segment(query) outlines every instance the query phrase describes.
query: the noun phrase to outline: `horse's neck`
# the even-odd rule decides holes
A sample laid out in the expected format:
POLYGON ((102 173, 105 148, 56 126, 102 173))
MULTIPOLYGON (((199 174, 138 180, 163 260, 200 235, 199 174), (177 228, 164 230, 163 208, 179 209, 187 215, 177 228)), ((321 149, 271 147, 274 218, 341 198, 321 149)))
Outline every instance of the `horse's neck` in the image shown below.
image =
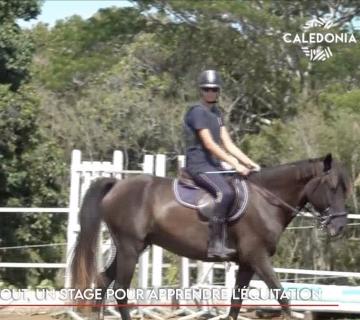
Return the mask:
POLYGON ((320 168, 319 164, 315 161, 302 161, 302 162, 265 169, 256 174, 250 176, 249 180, 256 184, 269 190, 288 204, 295 207, 301 204, 304 187, 314 176, 318 175, 320 168))

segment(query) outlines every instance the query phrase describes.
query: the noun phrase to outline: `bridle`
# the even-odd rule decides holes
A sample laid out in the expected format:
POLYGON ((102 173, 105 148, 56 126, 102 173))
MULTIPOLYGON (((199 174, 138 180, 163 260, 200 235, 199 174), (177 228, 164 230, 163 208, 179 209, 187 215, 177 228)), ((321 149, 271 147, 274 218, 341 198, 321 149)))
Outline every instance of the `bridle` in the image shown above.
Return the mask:
MULTIPOLYGON (((297 206, 295 207, 289 204, 267 189, 263 188, 258 188, 265 192, 270 196, 278 200, 285 207, 291 210, 292 218, 296 216, 301 213, 304 208, 316 219, 316 226, 321 230, 325 229, 326 226, 330 223, 333 218, 342 217, 347 215, 347 211, 342 211, 334 213, 330 213, 332 207, 328 206, 323 210, 315 210, 313 206, 309 206, 309 202, 307 202, 303 205, 297 206)), ((317 184, 313 191, 314 192, 319 186, 321 182, 320 178, 317 184)), ((329 170, 323 174, 325 175, 329 174, 329 170)))
MULTIPOLYGON (((347 211, 343 211, 332 213, 330 213, 331 209, 330 205, 324 209, 320 211, 318 210, 314 210, 313 206, 309 207, 307 202, 304 207, 308 208, 307 209, 313 216, 317 221, 317 227, 321 230, 325 229, 326 226, 330 223, 332 219, 339 217, 342 217, 347 215, 347 211)), ((319 180, 316 186, 313 190, 314 193, 317 188, 318 188, 321 182, 321 177, 319 177, 319 180)), ((327 170, 323 175, 329 175, 330 171, 331 170, 327 170)))
POLYGON ((342 211, 334 213, 330 213, 330 209, 331 210, 330 206, 321 211, 320 212, 315 210, 312 206, 310 207, 306 205, 302 208, 306 208, 307 211, 313 215, 317 222, 316 224, 319 229, 322 230, 330 223, 333 218, 342 217, 347 215, 347 211, 342 211))

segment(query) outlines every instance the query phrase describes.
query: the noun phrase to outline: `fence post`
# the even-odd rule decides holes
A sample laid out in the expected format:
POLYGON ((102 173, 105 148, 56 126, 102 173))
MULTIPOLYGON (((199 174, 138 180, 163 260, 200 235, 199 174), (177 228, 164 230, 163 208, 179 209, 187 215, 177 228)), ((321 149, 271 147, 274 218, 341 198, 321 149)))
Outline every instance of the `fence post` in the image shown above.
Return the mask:
POLYGON ((190 284, 190 280, 189 265, 189 259, 187 258, 182 257, 181 260, 181 288, 189 288, 190 284))
POLYGON ((228 289, 231 289, 235 287, 236 277, 236 270, 237 266, 233 263, 230 262, 230 266, 228 271, 225 267, 225 287, 228 289))
MULTIPOLYGON (((190 286, 190 282, 189 263, 189 259, 184 257, 182 257, 181 260, 181 266, 180 264, 181 272, 181 288, 187 288, 190 286)), ((185 167, 185 157, 184 155, 180 155, 177 157, 178 165, 178 169, 185 167)))
MULTIPOLYGON (((145 250, 139 258, 138 271, 138 282, 139 288, 147 288, 148 284, 148 280, 149 258, 149 250, 145 250)), ((154 156, 152 155, 145 155, 144 158, 143 169, 144 173, 149 174, 153 174, 154 168, 154 156)))
POLYGON ((70 264, 72 256, 72 251, 75 244, 78 230, 78 214, 80 198, 80 183, 81 175, 79 171, 79 167, 81 163, 81 150, 72 150, 71 169, 70 195, 69 202, 69 210, 67 232, 67 244, 66 263, 67 265, 65 273, 65 288, 70 288, 71 284, 71 277, 70 264))
MULTIPOLYGON (((161 287, 162 283, 162 270, 163 254, 163 250, 161 247, 154 245, 152 249, 152 287, 161 287)), ((155 160, 155 175, 161 177, 165 177, 166 175, 166 156, 162 154, 157 154, 155 160)))
POLYGON ((118 150, 115 150, 113 154, 113 165, 115 173, 114 172, 114 177, 118 179, 123 179, 123 174, 115 171, 121 171, 124 169, 123 164, 123 152, 118 150))
POLYGON ((213 269, 214 263, 209 262, 197 261, 197 283, 198 285, 205 284, 213 284, 213 269))

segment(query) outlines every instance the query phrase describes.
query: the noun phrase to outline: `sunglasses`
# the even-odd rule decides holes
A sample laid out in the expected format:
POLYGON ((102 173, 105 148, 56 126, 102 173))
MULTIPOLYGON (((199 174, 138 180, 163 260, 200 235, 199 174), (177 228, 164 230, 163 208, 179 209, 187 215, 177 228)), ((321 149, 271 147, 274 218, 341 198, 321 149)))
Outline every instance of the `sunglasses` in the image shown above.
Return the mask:
POLYGON ((211 92, 209 91, 214 92, 219 92, 219 88, 216 87, 212 88, 204 87, 203 89, 202 87, 202 91, 207 92, 211 92))

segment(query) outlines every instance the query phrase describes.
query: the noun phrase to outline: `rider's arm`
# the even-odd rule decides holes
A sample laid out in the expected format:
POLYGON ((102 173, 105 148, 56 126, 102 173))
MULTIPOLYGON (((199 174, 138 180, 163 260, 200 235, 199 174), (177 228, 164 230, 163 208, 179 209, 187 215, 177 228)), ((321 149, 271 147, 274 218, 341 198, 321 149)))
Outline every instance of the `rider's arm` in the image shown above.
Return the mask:
POLYGON ((220 129, 220 137, 226 151, 233 155, 240 161, 245 165, 249 167, 254 167, 258 166, 258 165, 243 153, 233 142, 225 126, 221 126, 220 129))
POLYGON ((205 128, 203 129, 198 130, 198 134, 205 148, 221 160, 225 161, 234 167, 238 166, 239 165, 236 159, 230 155, 219 146, 213 139, 211 133, 208 129, 205 128))

